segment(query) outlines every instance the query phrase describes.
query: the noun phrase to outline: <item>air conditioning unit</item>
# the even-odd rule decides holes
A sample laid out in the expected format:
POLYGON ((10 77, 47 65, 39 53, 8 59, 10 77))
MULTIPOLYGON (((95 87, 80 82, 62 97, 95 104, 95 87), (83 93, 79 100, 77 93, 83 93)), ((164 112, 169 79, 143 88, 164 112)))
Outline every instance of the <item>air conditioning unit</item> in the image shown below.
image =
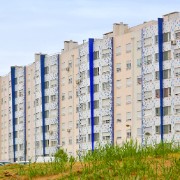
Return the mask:
POLYGON ((67 132, 70 132, 71 130, 72 129, 67 129, 67 132))
POLYGON ((171 43, 171 45, 176 45, 176 40, 172 40, 171 43))
POLYGON ((69 71, 71 69, 68 67, 67 66, 66 71, 69 71))

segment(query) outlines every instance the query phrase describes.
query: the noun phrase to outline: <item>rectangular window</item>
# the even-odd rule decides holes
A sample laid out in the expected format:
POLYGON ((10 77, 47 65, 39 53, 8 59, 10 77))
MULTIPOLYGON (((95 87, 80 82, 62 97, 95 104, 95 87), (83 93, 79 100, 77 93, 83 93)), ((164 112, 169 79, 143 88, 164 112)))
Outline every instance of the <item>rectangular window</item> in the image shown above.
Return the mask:
POLYGON ((175 111, 175 115, 180 115, 180 105, 175 105, 174 107, 175 111))
POLYGON ((121 98, 119 97, 117 97, 116 102, 116 106, 120 106, 121 104, 121 98))
MULTIPOLYGON (((99 84, 94 84, 94 93, 99 92, 99 84)), ((88 86, 88 93, 90 93, 90 86, 88 86)), ((82 90, 81 91, 82 93, 82 90)), ((85 93, 84 92, 84 94, 85 94, 85 93)))
POLYGON ((106 66, 102 66, 102 75, 108 75, 110 72, 110 66, 108 65, 106 66))
POLYGON ((165 33, 163 33, 163 42, 167 42, 171 40, 171 33, 169 32, 165 33))
POLYGON ((141 67, 142 62, 141 58, 139 59, 137 59, 137 67, 141 67))
POLYGON ((69 91, 68 94, 68 99, 72 99, 72 91, 69 91))
POLYGON ((145 38, 144 41, 144 45, 145 47, 153 45, 152 44, 152 37, 148 37, 150 38, 145 38))
POLYGON ((180 40, 180 30, 179 32, 175 32, 175 38, 178 40, 180 40))
POLYGON ((45 74, 49 74, 49 67, 48 66, 44 68, 44 72, 45 74))
MULTIPOLYGON (((175 49, 174 52, 174 59, 180 59, 180 47, 179 49, 175 49)), ((180 32, 179 31, 179 33, 180 33, 180 32)))
POLYGON ((46 110, 45 113, 45 118, 49 118, 49 110, 46 110))
POLYGON ((131 112, 126 112, 126 121, 131 121, 132 116, 131 118, 131 112))
POLYGON ((49 87, 49 81, 45 81, 47 82, 44 82, 45 88, 46 89, 50 88, 49 87))
POLYGON ((121 63, 117 63, 116 66, 116 72, 118 72, 116 73, 121 72, 121 63))
POLYGON ((132 52, 131 51, 131 43, 127 43, 129 44, 126 44, 126 53, 132 52))
MULTIPOLYGON (((167 125, 163 125, 163 132, 164 134, 168 134, 171 133, 171 125, 169 124, 167 125)), ((156 134, 161 134, 161 127, 160 126, 156 126, 156 134)))
POLYGON ((121 119, 121 114, 117 114, 116 117, 117 124, 118 122, 119 124, 122 120, 121 119))
POLYGON ((121 54, 121 47, 119 46, 117 47, 116 48, 116 56, 117 56, 121 54))
POLYGON ((100 59, 99 58, 99 51, 94 51, 93 54, 94 60, 100 59))
POLYGON ((126 87, 130 87, 132 83, 132 82, 131 78, 126 78, 126 87))
POLYGON ((95 68, 94 69, 94 76, 98 76, 99 74, 99 67, 95 68))
POLYGON ((126 104, 131 104, 131 95, 127 95, 129 96, 126 96, 126 104))
POLYGON ((105 91, 109 91, 110 90, 110 86, 109 82, 106 82, 102 83, 102 90, 105 91))
POLYGON ((170 50, 168 51, 164 51, 163 54, 163 61, 170 60, 171 58, 171 51, 170 50))
POLYGON ((72 76, 69 76, 68 81, 69 84, 72 84, 72 76))
MULTIPOLYGON (((163 79, 169 79, 171 76, 171 70, 169 69, 165 69, 167 70, 163 70, 163 79)), ((159 71, 157 71, 156 70, 155 75, 156 80, 159 80, 159 71)))
MULTIPOLYGON (((171 106, 165 106, 167 107, 163 107, 163 114, 164 116, 168 116, 171 115, 171 106)), ((160 116, 160 108, 156 108, 156 116, 160 116)))
POLYGON ((126 64, 126 70, 130 70, 131 68, 131 62, 129 60, 126 64))
POLYGON ((102 122, 103 124, 107 124, 110 123, 110 116, 103 116, 102 118, 102 122))
POLYGON ((45 96, 45 103, 49 103, 49 96, 45 96))
POLYGON ((102 106, 103 108, 107 108, 110 107, 110 99, 106 98, 108 99, 102 99, 102 106))
MULTIPOLYGON (((164 93, 163 92, 163 97, 167 97, 171 96, 171 88, 169 87, 170 88, 165 88, 163 89, 164 93)), ((156 98, 160 98, 160 90, 158 88, 156 91, 156 98)))
POLYGON ((56 100, 56 95, 51 95, 51 102, 55 102, 56 100))
POLYGON ((121 87, 121 80, 117 80, 116 82, 116 86, 119 90, 121 87))
POLYGON ((149 56, 145 56, 144 59, 144 64, 147 65, 151 64, 152 62, 152 55, 147 55, 149 56))

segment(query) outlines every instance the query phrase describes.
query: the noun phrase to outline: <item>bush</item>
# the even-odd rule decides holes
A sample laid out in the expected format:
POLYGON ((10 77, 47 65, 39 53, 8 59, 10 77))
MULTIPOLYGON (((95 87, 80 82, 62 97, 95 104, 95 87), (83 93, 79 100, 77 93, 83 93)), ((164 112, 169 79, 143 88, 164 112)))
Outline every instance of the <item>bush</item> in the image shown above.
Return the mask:
POLYGON ((55 154, 54 157, 55 155, 55 160, 58 161, 64 162, 68 162, 68 155, 63 149, 59 149, 55 154))

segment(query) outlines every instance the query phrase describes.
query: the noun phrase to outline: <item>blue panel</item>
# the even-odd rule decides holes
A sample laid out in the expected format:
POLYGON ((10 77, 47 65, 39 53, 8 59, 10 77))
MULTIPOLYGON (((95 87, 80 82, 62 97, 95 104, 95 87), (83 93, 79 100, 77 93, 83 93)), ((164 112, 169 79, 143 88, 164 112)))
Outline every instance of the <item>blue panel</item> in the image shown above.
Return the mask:
POLYGON ((11 84, 12 98, 12 127, 13 133, 12 131, 13 143, 13 148, 14 158, 14 162, 16 161, 15 152, 15 67, 11 67, 11 84))
POLYGON ((60 95, 60 62, 59 53, 58 56, 58 60, 57 58, 58 66, 58 145, 60 145, 60 99, 59 101, 60 95))
POLYGON ((26 137, 26 67, 24 67, 24 161, 26 161, 27 148, 26 137))
POLYGON ((45 156, 45 71, 44 73, 45 65, 45 61, 44 63, 45 59, 45 55, 40 55, 40 59, 41 73, 41 87, 42 103, 42 127, 43 143, 43 156, 45 156))
POLYGON ((93 53, 94 45, 94 39, 89 39, 89 65, 90 81, 90 110, 91 126, 91 137, 92 147, 92 151, 94 151, 94 62, 93 64, 94 57, 93 53))
POLYGON ((111 123, 112 129, 112 146, 114 143, 114 62, 113 49, 114 51, 113 47, 114 49, 113 42, 113 37, 111 41, 112 55, 112 59, 111 57, 112 65, 112 72, 111 76, 112 80, 112 125, 111 123))
POLYGON ((163 92, 164 94, 163 89, 163 18, 158 18, 158 40, 159 56, 159 71, 160 87, 160 119, 161 123, 160 121, 161 129, 161 140, 163 143, 163 133, 164 135, 163 128, 163 117, 164 119, 163 110, 163 92))

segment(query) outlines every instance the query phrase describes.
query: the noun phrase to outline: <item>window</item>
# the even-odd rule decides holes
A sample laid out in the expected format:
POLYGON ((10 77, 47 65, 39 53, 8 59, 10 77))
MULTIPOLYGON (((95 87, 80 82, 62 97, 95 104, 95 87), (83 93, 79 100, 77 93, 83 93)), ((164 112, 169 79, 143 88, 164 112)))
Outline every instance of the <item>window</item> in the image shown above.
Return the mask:
POLYGON ((174 107, 175 111, 175 115, 180 115, 180 105, 175 105, 174 107))
POLYGON ((116 82, 116 86, 119 90, 121 87, 121 80, 117 80, 116 82))
POLYGON ((18 92, 16 90, 15 92, 15 98, 19 97, 18 96, 18 92))
POLYGON ((99 107, 99 100, 95 100, 94 103, 94 109, 98 109, 99 107))
POLYGON ((56 95, 51 95, 51 102, 55 102, 56 100, 56 95))
POLYGON ((142 131, 141 128, 137 128, 137 136, 141 136, 142 135, 142 131))
POLYGON ((105 59, 109 57, 111 52, 111 49, 103 49, 102 52, 102 58, 105 59))
POLYGON ((69 60, 68 65, 69 68, 72 68, 72 60, 69 60))
POLYGON ((102 82, 102 87, 103 91, 109 91, 110 90, 110 86, 109 82, 104 82, 103 84, 102 82))
POLYGON ((122 138, 121 131, 119 130, 116 132, 117 136, 117 140, 122 138))
POLYGON ((107 108, 110 107, 110 99, 102 99, 102 106, 103 108, 107 108))
MULTIPOLYGON (((94 84, 94 93, 99 92, 99 84, 94 84)), ((90 86, 88 86, 88 93, 90 93, 90 86)), ((82 93, 82 90, 81 91, 82 93)))
POLYGON ((116 119, 118 124, 119 123, 122 121, 121 118, 121 114, 117 114, 116 119))
POLYGON ((155 44, 159 43, 158 42, 158 35, 156 35, 155 38, 155 44))
MULTIPOLYGON (((163 70, 163 79, 169 79, 171 76, 171 70, 169 69, 165 70, 163 70)), ((159 80, 159 71, 157 71, 156 70, 155 75, 156 80, 159 80)))
POLYGON ((45 125, 45 132, 46 134, 49 130, 49 125, 45 125))
POLYGON ((152 91, 145 91, 144 94, 144 99, 147 100, 151 100, 152 98, 152 91))
POLYGON ((180 38, 180 30, 179 32, 175 32, 175 37, 178 41, 180 38))
POLYGON ((131 52, 131 43, 127 44, 126 45, 126 53, 127 53, 131 52))
POLYGON ((94 60, 99 59, 99 51, 94 51, 93 54, 94 60))
POLYGON ((152 38, 150 36, 149 38, 145 38, 144 41, 144 45, 145 47, 153 45, 152 44, 152 38))
POLYGON ((121 47, 119 46, 117 47, 116 48, 116 56, 117 56, 121 54, 121 47))
POLYGON ((131 121, 132 116, 131 118, 131 112, 126 112, 126 121, 131 121))
POLYGON ((49 96, 45 96, 45 103, 49 103, 49 96))
POLYGON ((49 67, 45 67, 44 70, 45 74, 49 74, 49 67))
POLYGON ((121 63, 117 63, 116 66, 116 72, 118 72, 116 73, 121 72, 121 63))
POLYGON ((179 95, 180 93, 180 86, 176 86, 174 89, 174 93, 175 95, 179 95))
POLYGON ((144 82, 151 82, 152 80, 152 73, 148 73, 144 75, 144 82))
POLYGON ((68 81, 69 84, 72 84, 72 76, 69 76, 68 81))
POLYGON ((102 66, 102 75, 108 75, 110 72, 110 66, 108 65, 106 66, 102 66))
POLYGON ((50 88, 49 87, 49 81, 45 81, 47 82, 44 82, 45 88, 46 89, 50 88))
POLYGON ((140 85, 142 81, 142 80, 141 76, 138 76, 137 79, 137 85, 140 85))
POLYGON ((72 137, 70 137, 69 140, 69 145, 72 145, 72 137))
MULTIPOLYGON (((167 125, 163 125, 163 133, 166 134, 171 133, 171 125, 169 124, 167 125)), ((156 134, 161 134, 161 127, 160 126, 156 126, 156 134)))
POLYGON ((171 33, 169 32, 165 33, 163 33, 163 42, 167 42, 171 40, 171 33))
POLYGON ((126 70, 130 70, 131 68, 131 62, 129 60, 126 64, 126 70))
POLYGON ((155 62, 158 62, 159 60, 159 53, 155 53, 155 62))
MULTIPOLYGON (((167 107, 163 107, 163 115, 166 116, 171 115, 171 107, 169 106, 165 106, 167 107)), ((160 116, 160 108, 156 108, 156 116, 160 116)))
POLYGON ((168 51, 164 51, 163 54, 163 61, 170 60, 171 58, 171 51, 170 50, 168 51))
POLYGON ((137 59, 137 67, 141 67, 142 62, 141 58, 139 59, 137 59))
MULTIPOLYGON (((180 59, 180 47, 179 49, 175 49, 174 52, 174 59, 180 59)), ((180 33, 180 32, 179 31, 179 33, 180 33)))
POLYGON ((16 77, 15 79, 15 85, 19 84, 18 83, 18 79, 16 77))
POLYGON ((86 103, 83 103, 79 106, 81 106, 81 110, 84 111, 86 110, 86 103))
POLYGON ((130 87, 132 83, 131 78, 126 78, 126 87, 130 87))
POLYGON ((45 147, 49 147, 49 140, 45 140, 45 147))
POLYGON ((141 41, 137 41, 137 50, 140 50, 141 48, 141 41))
POLYGON ((110 116, 103 116, 102 118, 102 122, 103 124, 107 124, 110 123, 110 116))
POLYGON ((152 55, 147 55, 149 56, 145 56, 144 59, 144 64, 147 65, 151 64, 152 62, 152 55))
POLYGON ((18 111, 18 105, 15 105, 15 111, 18 111))
POLYGON ((180 68, 175 68, 174 70, 175 74, 174 72, 175 77, 180 77, 180 68))
POLYGON ((69 91, 68 94, 68 99, 72 99, 72 91, 69 91))
MULTIPOLYGON (((99 141, 99 133, 94 133, 94 141, 99 141)), ((88 134, 88 141, 91 142, 91 134, 88 134)))
POLYGON ((94 76, 98 76, 99 74, 99 67, 95 68, 94 69, 94 76))
POLYGON ((69 106, 68 113, 71 114, 72 114, 73 111, 72 106, 69 106))
MULTIPOLYGON (((94 125, 99 125, 99 117, 94 117, 94 125)), ((88 123, 89 127, 91 124, 91 120, 92 119, 88 118, 88 123)))
POLYGON ((116 106, 120 106, 121 104, 121 98, 119 97, 117 97, 116 102, 116 106))
MULTIPOLYGON (((163 89, 164 93, 163 92, 163 97, 167 97, 171 96, 171 88, 169 87, 170 88, 165 88, 163 89)), ((160 90, 158 88, 156 91, 156 98, 160 98, 160 90)))
POLYGON ((131 95, 127 95, 129 96, 126 96, 126 104, 131 104, 131 95))
POLYGON ((51 88, 56 87, 58 83, 57 80, 52 80, 50 81, 51 87, 51 88))
POLYGON ((176 133, 180 133, 180 123, 175 123, 174 128, 176 133))
POLYGON ((62 80, 62 86, 66 85, 65 84, 65 77, 63 77, 62 80))
POLYGON ((137 93, 137 101, 141 101, 142 99, 141 100, 142 96, 141 93, 137 93))
POLYGON ((49 110, 46 110, 45 113, 45 118, 49 118, 49 110))

